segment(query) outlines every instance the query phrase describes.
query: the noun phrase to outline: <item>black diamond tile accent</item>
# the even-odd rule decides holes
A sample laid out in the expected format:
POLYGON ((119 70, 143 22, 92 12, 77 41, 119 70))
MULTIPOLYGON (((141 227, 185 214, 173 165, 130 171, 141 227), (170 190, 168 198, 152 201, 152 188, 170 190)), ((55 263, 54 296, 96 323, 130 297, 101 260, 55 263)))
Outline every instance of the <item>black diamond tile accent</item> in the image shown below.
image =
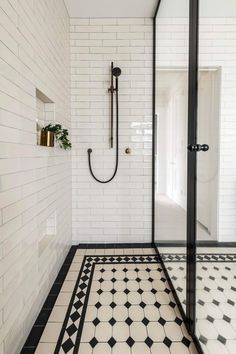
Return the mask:
POLYGON ((182 292, 183 290, 183 288, 179 287, 176 288, 177 291, 182 292))
POLYGON ((88 285, 84 283, 81 283, 83 284, 79 285, 80 289, 83 290, 88 287, 88 285))
POLYGON ((100 302, 97 302, 95 305, 96 308, 98 309, 102 306, 100 302))
POLYGON ((110 325, 113 326, 114 326, 114 325, 117 321, 112 317, 109 321, 110 325))
POLYGON ((97 318, 96 317, 93 321, 94 326, 97 326, 101 321, 97 318))
POLYGON ((93 337, 91 341, 88 343, 90 344, 93 349, 98 343, 97 339, 94 337, 93 337))
POLYGON ((115 278, 112 278, 111 280, 114 284, 117 280, 115 278))
POLYGON ((86 281, 90 278, 86 275, 84 275, 81 279, 85 282, 86 281))
POLYGON ((198 304, 200 304, 202 306, 204 306, 205 302, 200 299, 198 300, 198 304))
POLYGON ((117 305, 113 302, 111 302, 110 305, 110 307, 114 309, 117 305))
POLYGON ((146 305, 142 300, 139 305, 140 306, 143 308, 147 307, 146 306, 146 305))
POLYGON ((153 282, 155 280, 153 278, 149 277, 148 280, 149 282, 153 282))
POLYGON ((207 338, 203 337, 205 336, 200 335, 199 340, 201 342, 204 344, 207 344, 207 338))
POLYGON ((112 349, 112 346, 113 348, 116 343, 116 340, 112 337, 111 337, 108 342, 108 343, 112 349))
POLYGON ((73 322, 77 321, 80 317, 80 315, 76 310, 70 317, 73 322))
POLYGON ((149 337, 148 336, 145 340, 146 345, 147 345, 150 349, 153 344, 153 340, 149 337))
POLYGON ((236 305, 235 304, 235 302, 229 299, 228 298, 227 303, 230 304, 232 306, 236 305))
POLYGON ((141 282, 141 280, 138 276, 135 280, 138 282, 141 282))
POLYGON ((130 292, 130 290, 126 289, 125 288, 124 293, 129 294, 130 292))
POLYGON ((100 283, 104 282, 104 280, 105 279, 101 278, 98 280, 100 283))
POLYGON ((172 343, 172 341, 167 337, 165 337, 163 341, 164 345, 165 344, 169 349, 172 343))
POLYGON ((126 276, 123 280, 123 281, 127 283, 129 280, 126 276))
POLYGON ((154 294, 158 293, 157 292, 157 290, 153 289, 150 291, 154 294))
POLYGON ((214 318, 208 315, 206 319, 210 322, 213 323, 214 322, 214 318))
POLYGON ((163 282, 166 282, 166 279, 162 277, 160 280, 163 282))
POLYGON ((176 304, 175 303, 171 301, 169 304, 170 307, 175 308, 176 306, 176 304))
POLYGON ((166 321, 167 320, 164 320, 161 316, 158 320, 158 321, 163 327, 165 325, 166 321))
POLYGON ((188 339, 184 336, 181 342, 187 347, 189 347, 191 343, 188 339))
POLYGON ((134 342, 133 338, 129 337, 126 342, 129 346, 130 347, 132 347, 134 345, 135 341, 134 342))
POLYGON ((158 310, 161 306, 161 304, 160 303, 156 301, 154 304, 154 306, 158 308, 158 310))
POLYGON ((126 268, 124 268, 123 271, 126 272, 129 270, 126 268))
POLYGON ((74 306, 77 310, 83 306, 83 304, 80 300, 75 303, 74 303, 73 307, 74 306))
POLYGON ((115 294, 117 291, 114 289, 113 288, 110 292, 113 294, 115 294))
POLYGON ((151 272, 151 269, 147 267, 145 270, 148 272, 151 272))
POLYGON ((105 271, 105 269, 103 268, 99 271, 102 273, 106 272, 105 271))
POLYGON ((131 326, 130 325, 134 322, 133 321, 129 316, 125 321, 127 325, 131 326))
POLYGON ((130 308, 131 306, 131 305, 128 301, 124 304, 126 308, 130 308))
POLYGON ((74 346, 74 344, 70 338, 68 338, 62 345, 62 347, 65 353, 68 353, 74 346))
POLYGON ((97 292, 100 296, 103 292, 100 288, 97 292))
POLYGON ((114 273, 117 271, 114 267, 111 271, 114 273))
POLYGON ((172 293, 171 292, 168 288, 165 288, 164 292, 166 292, 168 294, 172 293))
POLYGON ((216 300, 215 299, 212 301, 214 305, 219 306, 220 303, 216 300))
POLYGON ((228 316, 224 315, 223 316, 223 320, 229 323, 231 322, 231 320, 228 316))
POLYGON ((146 327, 148 325, 150 321, 145 317, 144 318, 142 321, 142 322, 146 327))
POLYGON ((76 293, 77 298, 81 299, 82 298, 86 295, 85 294, 83 291, 80 291, 77 295, 76 293))
POLYGON ((219 335, 218 334, 217 340, 221 342, 221 343, 225 345, 226 344, 226 340, 223 336, 219 335))
POLYGON ((141 295, 142 293, 143 295, 143 293, 144 292, 141 288, 136 291, 141 295))
POLYGON ((182 325, 183 321, 178 317, 177 318, 176 316, 175 321, 180 327, 182 325))
POLYGON ((140 270, 137 268, 135 268, 134 271, 138 272, 140 270))

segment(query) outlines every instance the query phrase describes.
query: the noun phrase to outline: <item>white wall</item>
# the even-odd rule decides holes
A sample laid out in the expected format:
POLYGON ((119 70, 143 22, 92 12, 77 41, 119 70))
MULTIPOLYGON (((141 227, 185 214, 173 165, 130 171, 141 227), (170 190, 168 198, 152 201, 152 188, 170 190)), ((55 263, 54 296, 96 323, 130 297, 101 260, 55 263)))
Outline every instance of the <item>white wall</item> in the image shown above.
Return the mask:
POLYGON ((15 354, 19 352, 42 304, 59 269, 71 243, 71 189, 70 154, 57 148, 51 149, 36 145, 36 87, 55 102, 55 119, 70 128, 69 97, 69 19, 62 0, 12 1, 0 1, 0 334, 0 354, 15 354), (45 233, 46 224, 53 221, 52 213, 56 213, 57 231, 55 236, 48 237, 45 233))
MULTIPOLYGON (((200 23, 200 66, 204 67, 211 66, 221 67, 220 125, 220 142, 218 154, 220 159, 219 176, 219 184, 218 195, 219 199, 218 216, 218 237, 219 241, 236 241, 236 192, 235 188, 236 182, 236 161, 235 157, 236 141, 236 106, 235 102, 236 72, 236 18, 201 18, 200 23)), ((157 33, 157 66, 166 67, 186 66, 188 55, 188 22, 186 18, 169 18, 158 18, 157 33)))
POLYGON ((135 19, 76 19, 71 19, 71 82, 73 145, 73 164, 72 168, 73 180, 73 242, 151 242, 151 178, 152 92, 152 20, 143 18, 135 19), (122 68, 122 74, 119 80, 120 84, 120 160, 118 173, 113 181, 105 185, 100 184, 91 177, 88 166, 87 148, 93 148, 92 159, 92 164, 95 174, 101 179, 106 179, 112 175, 115 164, 115 150, 109 150, 109 97, 107 90, 110 84, 110 74, 109 70, 111 61, 122 68), (133 150, 131 155, 125 155, 125 147, 129 147, 133 150))

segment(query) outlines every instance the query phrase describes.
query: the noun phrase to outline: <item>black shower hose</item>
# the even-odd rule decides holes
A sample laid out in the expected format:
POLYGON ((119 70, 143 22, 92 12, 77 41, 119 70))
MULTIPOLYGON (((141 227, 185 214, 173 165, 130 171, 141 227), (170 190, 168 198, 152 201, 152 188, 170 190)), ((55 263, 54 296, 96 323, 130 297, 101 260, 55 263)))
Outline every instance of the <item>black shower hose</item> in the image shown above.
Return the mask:
POLYGON ((89 169, 92 176, 97 182, 105 184, 108 183, 113 180, 116 175, 118 169, 119 157, 119 107, 118 102, 119 104, 118 93, 118 89, 114 92, 116 92, 116 163, 114 172, 111 178, 105 181, 103 181, 99 179, 94 175, 91 164, 91 158, 92 148, 88 149, 88 157, 89 169))

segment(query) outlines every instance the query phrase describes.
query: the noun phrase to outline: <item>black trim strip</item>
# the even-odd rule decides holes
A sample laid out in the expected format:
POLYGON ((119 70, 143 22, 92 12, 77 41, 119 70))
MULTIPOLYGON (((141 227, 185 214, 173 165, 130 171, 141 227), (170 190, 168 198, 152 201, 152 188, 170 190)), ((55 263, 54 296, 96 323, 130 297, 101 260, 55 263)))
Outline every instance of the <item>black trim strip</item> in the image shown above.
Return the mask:
MULTIPOLYGON (((197 166, 197 158, 196 151, 192 152, 188 150, 187 177, 187 268, 186 279, 187 285, 186 308, 186 315, 188 323, 188 328, 191 334, 195 335, 196 315, 196 206, 197 188, 196 184, 197 166)), ((199 12, 199 7, 198 0, 190 0, 189 17, 189 60, 188 93, 188 145, 195 144, 197 143, 197 125, 198 103, 198 32, 199 28, 198 24, 199 12)))
POLYGON ((96 243, 90 244, 92 243, 86 244, 87 243, 82 243, 77 246, 75 246, 79 249, 115 249, 120 248, 124 249, 131 248, 153 248, 153 244, 151 243, 103 243, 96 243))
MULTIPOLYGON (((197 241, 196 243, 197 247, 203 247, 222 248, 235 248, 236 246, 236 242, 226 242, 208 241, 197 241)), ((186 242, 182 241, 166 241, 168 242, 162 241, 164 242, 155 242, 155 247, 186 247, 186 242)))
POLYGON ((22 349, 20 354, 31 354, 35 353, 36 347, 37 347, 43 332, 58 296, 60 292, 62 286, 66 277, 72 262, 77 248, 76 246, 72 246, 69 251, 61 268, 42 307, 36 320, 22 349))

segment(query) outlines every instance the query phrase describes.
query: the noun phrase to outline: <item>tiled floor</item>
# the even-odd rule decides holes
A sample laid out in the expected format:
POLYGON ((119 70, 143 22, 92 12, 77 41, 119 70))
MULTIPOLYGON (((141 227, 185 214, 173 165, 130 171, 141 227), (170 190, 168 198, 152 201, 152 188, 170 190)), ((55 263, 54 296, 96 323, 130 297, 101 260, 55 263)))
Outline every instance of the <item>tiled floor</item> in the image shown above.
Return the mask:
POLYGON ((186 330, 157 257, 152 249, 137 249, 87 250, 77 249, 73 261, 35 352, 37 354, 100 354, 196 354, 197 352, 186 330))
MULTIPOLYGON (((197 280, 196 284, 197 292, 197 298, 196 315, 197 319, 196 332, 205 354, 210 354, 220 353, 223 354, 236 354, 236 250, 232 248, 228 249, 224 248, 204 248, 206 249, 199 248, 197 259, 197 280)), ((168 249, 162 249, 162 255, 171 278, 179 297, 181 300, 185 309, 186 270, 185 255, 180 253, 179 254, 167 253, 168 249)))

